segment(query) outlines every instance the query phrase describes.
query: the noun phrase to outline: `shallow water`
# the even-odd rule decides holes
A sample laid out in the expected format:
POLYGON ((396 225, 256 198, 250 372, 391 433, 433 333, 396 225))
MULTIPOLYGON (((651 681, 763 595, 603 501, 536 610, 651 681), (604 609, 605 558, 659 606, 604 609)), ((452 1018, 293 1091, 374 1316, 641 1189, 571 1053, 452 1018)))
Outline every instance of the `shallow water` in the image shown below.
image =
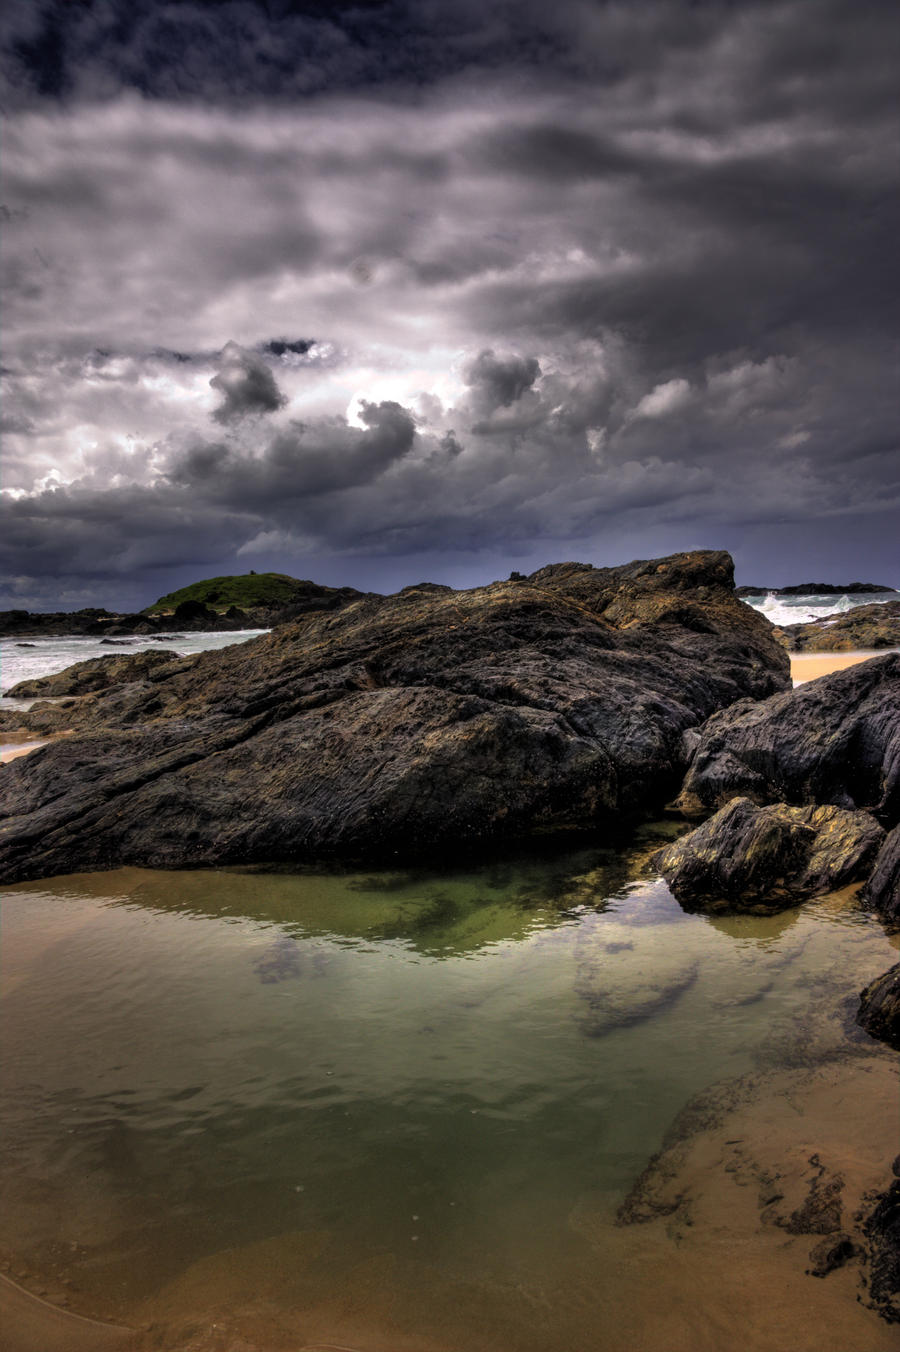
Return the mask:
POLYGON ((688 916, 646 867, 652 828, 629 854, 596 851, 528 858, 442 875, 120 871, 13 886, 3 900, 3 1078, 1 1247, 14 1266, 67 1288, 82 1311, 161 1327, 160 1348, 201 1309, 249 1311, 258 1322, 309 1315, 314 1333, 366 1325, 379 1320, 423 1347, 557 1351, 604 1324, 617 1263, 613 1229, 600 1241, 583 1216, 613 1213, 685 1101, 711 1083, 753 1069, 797 1064, 869 1043, 851 1024, 857 990, 896 958, 880 927, 844 894, 769 918, 688 916))

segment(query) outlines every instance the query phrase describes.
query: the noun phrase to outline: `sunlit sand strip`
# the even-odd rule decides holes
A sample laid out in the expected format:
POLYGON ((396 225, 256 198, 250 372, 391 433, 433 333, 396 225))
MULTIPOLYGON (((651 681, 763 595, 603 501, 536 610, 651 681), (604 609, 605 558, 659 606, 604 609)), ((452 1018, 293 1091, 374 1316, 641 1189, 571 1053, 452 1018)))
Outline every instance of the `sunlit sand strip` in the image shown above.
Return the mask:
POLYGON ((6 764, 22 756, 26 755, 30 752, 39 747, 47 744, 46 739, 33 742, 0 746, 0 763, 6 764))
POLYGON ((869 651, 814 653, 790 653, 791 676, 795 684, 815 679, 833 672, 842 670, 875 657, 885 655, 889 650, 869 651))

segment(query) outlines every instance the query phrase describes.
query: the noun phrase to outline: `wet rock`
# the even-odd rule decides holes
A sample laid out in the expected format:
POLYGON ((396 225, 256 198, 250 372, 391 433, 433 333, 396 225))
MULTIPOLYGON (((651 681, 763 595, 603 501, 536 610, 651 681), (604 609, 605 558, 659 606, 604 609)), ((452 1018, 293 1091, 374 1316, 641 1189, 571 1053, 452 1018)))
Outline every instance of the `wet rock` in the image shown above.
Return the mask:
POLYGON ((145 679, 149 673, 179 659, 179 654, 172 651, 155 649, 127 655, 112 655, 99 657, 76 663, 55 674, 23 681, 4 692, 7 696, 22 699, 52 698, 81 695, 132 681, 145 679))
POLYGON ((860 994, 860 1004, 855 1021, 871 1036, 900 1050, 900 962, 870 983, 860 994))
POLYGON ((861 1246, 855 1244, 849 1235, 839 1232, 830 1235, 814 1246, 810 1253, 810 1267, 807 1271, 808 1275, 823 1278, 833 1271, 843 1266, 852 1259, 863 1256, 864 1252, 861 1246))
POLYGON ((873 870, 861 893, 861 900, 877 912, 889 926, 900 925, 900 824, 886 836, 876 858, 873 870))
POLYGON ((746 796, 759 803, 828 804, 848 809, 868 808, 888 826, 900 819, 900 654, 888 654, 806 683, 795 690, 755 703, 744 700, 713 716, 704 726, 676 805, 688 816, 703 816, 737 796, 746 796))
POLYGON ((820 1160, 818 1154, 813 1154, 808 1161, 816 1172, 809 1183, 807 1195, 801 1206, 792 1211, 787 1218, 775 1220, 790 1234, 822 1234, 834 1238, 841 1228, 843 1216, 842 1197, 844 1181, 840 1174, 832 1173, 820 1160))
POLYGON ((871 1305, 890 1323, 900 1323, 900 1181, 895 1181, 882 1196, 865 1223, 864 1230, 869 1242, 869 1298, 871 1305))
POLYGON ((366 597, 334 612, 310 614, 249 643, 199 655, 187 667, 83 697, 66 715, 75 735, 5 766, 0 782, 0 873, 8 880, 129 863, 166 867, 338 857, 384 862, 541 833, 591 829, 661 805, 680 781, 686 761, 683 733, 742 696, 762 698, 789 685, 788 660, 764 619, 734 597, 730 556, 697 552, 603 570, 580 564, 552 565, 526 579, 460 592, 421 586, 391 597, 366 597))
POLYGON ((653 859, 675 896, 684 904, 702 909, 783 909, 804 898, 823 894, 853 882, 866 874, 884 837, 884 830, 867 812, 850 812, 833 807, 794 807, 783 804, 760 806, 745 798, 735 798, 701 826, 658 853, 653 859))
POLYGON ((808 623, 780 627, 775 633, 790 651, 801 653, 859 651, 900 648, 900 600, 855 607, 849 611, 821 618, 808 623))

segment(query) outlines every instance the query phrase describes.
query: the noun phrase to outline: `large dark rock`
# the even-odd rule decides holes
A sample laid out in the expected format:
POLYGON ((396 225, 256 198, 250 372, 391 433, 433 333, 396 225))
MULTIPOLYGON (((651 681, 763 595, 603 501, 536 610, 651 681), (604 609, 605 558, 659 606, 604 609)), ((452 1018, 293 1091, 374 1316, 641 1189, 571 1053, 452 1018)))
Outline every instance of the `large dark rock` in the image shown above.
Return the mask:
POLYGON ((712 717, 703 729, 677 804, 687 816, 703 816, 739 795, 760 802, 815 803, 873 810, 887 826, 900 819, 900 654, 888 654, 804 684, 792 692, 779 694, 759 703, 743 701, 712 717))
POLYGON ((156 649, 125 655, 112 655, 95 658, 76 663, 57 673, 21 682, 4 693, 8 696, 21 699, 55 698, 80 695, 109 688, 116 685, 146 678, 150 672, 180 659, 177 653, 163 649, 156 649))
POLYGON ((818 619, 809 623, 784 626, 776 630, 776 634, 789 650, 795 652, 828 652, 865 651, 900 648, 900 600, 856 607, 848 611, 818 619))
POLYGON ((890 927, 900 925, 900 824, 887 835, 877 856, 873 870, 861 894, 861 899, 881 916, 890 927))
POLYGON ((860 994, 860 1006, 855 1021, 872 1036, 900 1050, 900 962, 869 984, 860 994))
POLYGON ((805 898, 829 892, 865 876, 884 836, 884 831, 868 812, 850 812, 830 806, 794 807, 781 804, 760 807, 746 798, 736 798, 694 831, 662 850, 654 860, 675 896, 689 907, 707 910, 780 910, 805 898))
POLYGON ((178 866, 338 855, 378 859, 421 856, 462 844, 469 848, 524 834, 587 828, 657 806, 677 787, 687 758, 685 732, 743 695, 759 699, 788 686, 788 659, 763 618, 735 598, 728 554, 699 553, 605 569, 569 563, 540 570, 529 578, 462 592, 420 586, 388 598, 368 597, 333 613, 309 616, 250 642, 201 655, 182 669, 83 697, 66 714, 75 735, 16 760, 0 773, 0 872, 11 880, 125 863, 178 866))

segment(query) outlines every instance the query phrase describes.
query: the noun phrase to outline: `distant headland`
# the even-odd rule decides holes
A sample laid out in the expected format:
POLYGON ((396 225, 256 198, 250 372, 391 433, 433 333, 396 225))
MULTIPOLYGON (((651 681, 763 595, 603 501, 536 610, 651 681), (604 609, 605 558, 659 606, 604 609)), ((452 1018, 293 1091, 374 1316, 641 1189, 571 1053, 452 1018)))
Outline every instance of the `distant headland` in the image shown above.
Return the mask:
POLYGON ((26 610, 0 611, 0 637, 36 637, 60 635, 111 638, 172 632, 227 631, 272 627, 308 612, 337 609, 364 594, 350 587, 333 588, 279 573, 250 573, 242 575, 222 576, 202 580, 165 595, 142 611, 131 613, 113 612, 103 608, 87 608, 72 612, 30 612, 26 610))
MULTIPOLYGON (((272 627, 312 611, 335 610, 367 594, 350 587, 330 587, 280 573, 253 573, 218 576, 198 581, 164 595, 139 612, 124 613, 96 607, 62 612, 32 612, 22 609, 0 611, 0 637, 26 638, 58 635, 114 638, 180 631, 188 632, 231 631, 272 627)), ((741 585, 734 590, 738 597, 770 594, 786 596, 886 594, 900 595, 895 588, 880 584, 853 582, 846 585, 812 582, 782 587, 741 585)))

